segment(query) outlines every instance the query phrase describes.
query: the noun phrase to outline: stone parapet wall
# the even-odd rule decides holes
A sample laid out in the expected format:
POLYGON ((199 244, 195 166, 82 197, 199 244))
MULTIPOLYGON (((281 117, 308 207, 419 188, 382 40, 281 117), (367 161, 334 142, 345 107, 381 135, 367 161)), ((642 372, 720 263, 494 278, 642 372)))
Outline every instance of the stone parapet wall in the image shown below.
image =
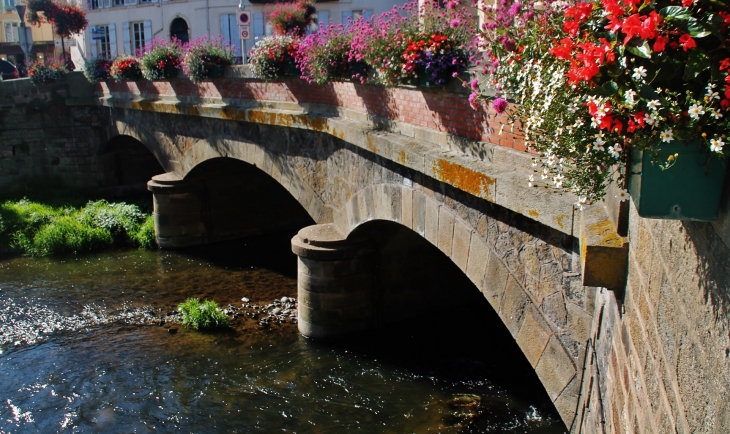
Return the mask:
POLYGON ((67 107, 68 86, 64 83, 51 85, 35 85, 28 79, 20 79, 0 83, 0 188, 5 192, 13 190, 26 190, 32 186, 52 182, 79 188, 93 188, 103 177, 98 154, 103 141, 98 107, 90 106, 67 107))
MULTIPOLYGON (((468 94, 457 81, 447 88, 425 88, 413 86, 404 86, 393 88, 360 84, 356 82, 335 82, 325 85, 310 84, 298 78, 288 78, 274 82, 266 82, 250 78, 221 78, 204 82, 197 85, 187 80, 152 81, 142 80, 117 83, 110 81, 97 84, 95 88, 97 95, 137 95, 145 98, 178 100, 189 103, 250 100, 322 105, 355 111, 372 118, 378 118, 388 122, 402 123, 412 126, 425 128, 468 139, 487 142, 522 151, 526 149, 520 135, 513 134, 510 127, 500 128, 508 123, 506 114, 497 115, 487 104, 479 104, 475 110, 468 102, 468 94)), ((234 67, 231 69, 245 71, 245 67, 234 67)))

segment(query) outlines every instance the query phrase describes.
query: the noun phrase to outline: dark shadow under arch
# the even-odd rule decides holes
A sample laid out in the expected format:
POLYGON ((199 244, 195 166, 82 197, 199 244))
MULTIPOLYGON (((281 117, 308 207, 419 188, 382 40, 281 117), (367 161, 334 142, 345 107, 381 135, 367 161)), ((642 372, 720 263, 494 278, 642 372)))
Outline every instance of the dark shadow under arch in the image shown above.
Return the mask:
MULTIPOLYGON (((406 358, 409 368, 431 370, 436 377, 446 377, 458 382, 477 381, 482 375, 497 387, 510 391, 512 401, 505 399, 506 408, 532 405, 539 409, 540 414, 551 418, 553 426, 560 425, 561 418, 535 371, 498 315, 479 290, 449 257, 417 233, 398 223, 381 220, 374 220, 358 226, 347 239, 353 240, 368 239, 377 245, 377 274, 380 278, 376 290, 382 324, 379 329, 348 340, 348 346, 386 360, 391 356, 399 365, 406 358)), ((489 417, 494 421, 510 419, 493 412, 489 417)), ((497 403, 489 403, 486 408, 498 408, 497 403)))
POLYGON ((184 180, 202 184, 200 196, 209 243, 249 236, 260 235, 301 228, 315 223, 308 213, 286 189, 260 169, 255 166, 234 158, 213 158, 196 165, 186 176, 184 180))
POLYGON ((114 196, 147 194, 146 183, 154 176, 165 172, 153 153, 140 141, 130 136, 124 135, 119 135, 114 137, 103 146, 99 157, 102 163, 104 179, 100 188, 114 196))

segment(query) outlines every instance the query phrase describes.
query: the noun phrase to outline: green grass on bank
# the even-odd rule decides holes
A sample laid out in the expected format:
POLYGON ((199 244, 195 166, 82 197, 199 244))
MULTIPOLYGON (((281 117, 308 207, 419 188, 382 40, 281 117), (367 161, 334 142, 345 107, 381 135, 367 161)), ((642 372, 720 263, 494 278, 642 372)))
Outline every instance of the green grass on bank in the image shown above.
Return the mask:
POLYGON ((142 212, 138 206, 124 203, 110 203, 105 200, 90 201, 83 207, 63 206, 54 206, 22 199, 5 201, 0 206, 0 250, 11 250, 24 255, 35 256, 78 254, 118 247, 136 246, 142 248, 151 248, 155 247, 154 234, 154 224, 151 216, 142 212))

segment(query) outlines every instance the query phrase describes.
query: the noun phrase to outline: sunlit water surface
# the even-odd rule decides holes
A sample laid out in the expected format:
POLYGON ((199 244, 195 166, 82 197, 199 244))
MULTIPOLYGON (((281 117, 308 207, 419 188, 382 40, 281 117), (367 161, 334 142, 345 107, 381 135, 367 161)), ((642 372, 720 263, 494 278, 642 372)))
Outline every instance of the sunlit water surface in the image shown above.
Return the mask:
POLYGON ((250 298, 251 305, 264 306, 283 296, 296 297, 295 258, 288 250, 289 234, 182 252, 124 251, 63 260, 15 258, 0 261, 0 432, 196 432, 387 433, 432 432, 559 433, 565 430, 532 373, 514 368, 524 363, 501 351, 500 342, 491 342, 486 307, 463 309, 414 320, 337 345, 318 344, 301 337, 291 319, 262 327, 258 318, 242 315, 233 319, 233 331, 209 334, 186 330, 177 323, 176 305, 189 297, 212 298, 222 306, 242 306, 241 297, 250 298))

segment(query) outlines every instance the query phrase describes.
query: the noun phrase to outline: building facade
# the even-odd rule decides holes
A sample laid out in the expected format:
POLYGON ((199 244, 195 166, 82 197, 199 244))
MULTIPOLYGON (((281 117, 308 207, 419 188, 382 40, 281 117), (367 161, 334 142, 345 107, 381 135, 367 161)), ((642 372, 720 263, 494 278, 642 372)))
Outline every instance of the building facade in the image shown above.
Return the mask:
MULTIPOLYGON (((251 49, 258 38, 272 34, 272 27, 266 23, 265 12, 277 0, 87 0, 87 18, 90 24, 85 32, 77 37, 77 46, 71 50, 74 62, 79 65, 89 58, 100 57, 112 58, 120 54, 135 54, 137 50, 154 38, 163 39, 174 37, 185 42, 201 37, 215 38, 219 37, 238 48, 239 57, 251 49), (250 12, 252 20, 247 37, 242 39, 236 19, 236 13, 239 7, 250 12)), ((317 14, 312 30, 325 23, 339 23, 362 16, 369 17, 386 11, 398 4, 403 4, 406 0, 326 0, 316 2, 317 14)))
MULTIPOLYGON (((19 44, 19 34, 18 30, 21 25, 21 20, 15 8, 16 0, 0 0, 0 25, 2 25, 2 30, 0 33, 0 59, 7 60, 16 65, 21 65, 26 58, 19 44)), ((50 24, 45 23, 40 26, 32 26, 32 35, 34 44, 31 56, 40 60, 53 57, 55 49, 54 44, 54 36, 50 24)))

